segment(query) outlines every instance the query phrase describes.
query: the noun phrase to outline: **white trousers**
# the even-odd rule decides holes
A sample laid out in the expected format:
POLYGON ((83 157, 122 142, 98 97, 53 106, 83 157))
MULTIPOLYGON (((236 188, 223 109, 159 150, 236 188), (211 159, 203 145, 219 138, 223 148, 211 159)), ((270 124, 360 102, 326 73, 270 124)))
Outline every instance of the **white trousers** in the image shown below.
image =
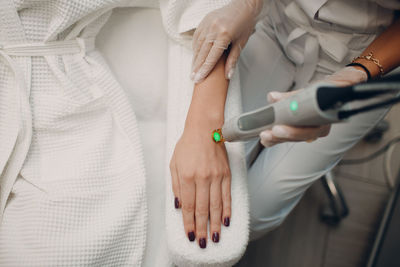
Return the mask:
MULTIPOLYGON (((386 113, 387 108, 355 116, 347 123, 336 124, 332 126, 330 134, 326 137, 319 139, 312 143, 300 142, 295 143, 290 142, 263 149, 248 170, 248 180, 250 204, 251 226, 251 239, 255 239, 277 227, 297 204, 307 189, 317 180, 336 165, 344 154, 348 150, 362 138, 386 113)), ((271 91, 286 91, 292 88, 298 66, 294 65, 286 56, 276 38, 272 27, 258 25, 257 30, 252 36, 243 51, 238 65, 240 75, 244 110, 248 111, 263 106, 267 104, 267 93, 271 91)), ((311 82, 321 79, 325 75, 317 70, 312 77, 311 82)), ((247 143, 247 151, 253 144, 259 140, 247 143)), ((333 67, 330 72, 337 71, 333 67)), ((341 67, 337 63, 337 68, 341 67)))

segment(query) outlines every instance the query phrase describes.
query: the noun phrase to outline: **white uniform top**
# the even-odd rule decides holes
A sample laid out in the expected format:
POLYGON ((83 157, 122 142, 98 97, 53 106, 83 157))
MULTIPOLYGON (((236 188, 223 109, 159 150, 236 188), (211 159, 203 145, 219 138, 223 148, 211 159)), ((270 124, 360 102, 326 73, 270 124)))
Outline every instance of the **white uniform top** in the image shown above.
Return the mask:
POLYGON ((271 0, 269 7, 268 17, 264 20, 265 24, 273 25, 274 33, 276 37, 281 44, 286 54, 299 68, 295 79, 298 87, 303 86, 312 79, 315 70, 328 74, 334 71, 348 63, 371 43, 379 33, 393 22, 395 9, 400 9, 400 0, 379 0, 375 1, 357 0, 271 0))
POLYGON ((393 9, 400 8, 400 2, 396 0, 338 0, 296 0, 297 3, 302 10, 306 13, 309 18, 313 19, 317 22, 333 24, 347 28, 359 33, 373 33, 391 24, 393 20, 393 9))

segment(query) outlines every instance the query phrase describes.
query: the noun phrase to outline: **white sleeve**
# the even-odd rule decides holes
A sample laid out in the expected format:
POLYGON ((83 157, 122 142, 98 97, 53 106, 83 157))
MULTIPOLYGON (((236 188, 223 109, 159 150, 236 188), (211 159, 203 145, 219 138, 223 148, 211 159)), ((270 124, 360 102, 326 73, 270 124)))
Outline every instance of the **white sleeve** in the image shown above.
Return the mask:
POLYGON ((180 42, 184 42, 191 38, 186 33, 190 31, 196 29, 199 24, 206 15, 214 10, 222 7, 229 3, 232 0, 189 0, 185 1, 179 0, 160 0, 160 8, 162 13, 163 21, 164 26, 169 36, 175 40, 180 42))

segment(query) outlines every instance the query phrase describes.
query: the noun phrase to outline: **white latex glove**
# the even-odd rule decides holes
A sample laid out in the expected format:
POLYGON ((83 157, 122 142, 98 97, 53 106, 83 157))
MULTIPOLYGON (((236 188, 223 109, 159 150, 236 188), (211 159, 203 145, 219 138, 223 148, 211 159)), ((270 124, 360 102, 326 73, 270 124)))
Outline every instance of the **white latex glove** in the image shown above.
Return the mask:
POLYGON ((330 82, 337 86, 346 86, 355 84, 367 81, 368 77, 366 73, 363 69, 359 67, 355 67, 351 66, 352 67, 345 67, 336 72, 331 75, 326 76, 323 80, 323 81, 330 82))
MULTIPOLYGON (((269 147, 284 142, 299 142, 304 141, 311 142, 321 137, 326 137, 329 133, 331 125, 325 125, 313 127, 296 127, 284 125, 275 125, 272 129, 264 131, 260 133, 261 142, 264 146, 269 147)), ((365 71, 352 67, 346 67, 326 77, 322 80, 338 86, 346 86, 366 81, 368 77, 365 71)), ((276 102, 297 93, 299 91, 294 91, 292 92, 283 93, 277 92, 270 92, 267 97, 269 102, 276 102)))
POLYGON ((231 45, 231 48, 225 66, 225 75, 227 79, 231 78, 234 72, 234 69, 242 48, 244 47, 253 31, 259 14, 260 14, 263 6, 263 0, 233 0, 229 4, 208 14, 199 25, 194 34, 193 41, 194 58, 193 59, 191 78, 197 83, 203 80, 212 70, 224 51, 231 45))

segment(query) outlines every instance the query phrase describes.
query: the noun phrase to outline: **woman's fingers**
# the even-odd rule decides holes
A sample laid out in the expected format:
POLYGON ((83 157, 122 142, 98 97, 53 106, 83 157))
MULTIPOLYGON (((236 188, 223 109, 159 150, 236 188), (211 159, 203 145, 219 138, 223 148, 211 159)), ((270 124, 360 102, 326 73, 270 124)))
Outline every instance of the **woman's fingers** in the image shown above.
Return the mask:
POLYGON ((222 184, 221 186, 222 178, 221 180, 213 181, 210 188, 210 209, 209 207, 210 213, 210 236, 213 242, 218 243, 220 238, 221 223, 222 213, 222 184))
POLYGON ((196 186, 194 182, 194 177, 188 176, 179 176, 180 181, 181 203, 183 220, 185 231, 189 239, 192 243, 194 241, 196 236, 195 233, 196 229, 195 224, 195 206, 196 186))
POLYGON ((172 187, 175 198, 174 199, 174 205, 176 209, 180 208, 181 206, 180 188, 178 176, 174 158, 173 156, 170 163, 170 169, 172 181, 172 187))
POLYGON ((310 127, 295 127, 283 125, 277 125, 272 128, 272 135, 282 141, 305 141, 314 140, 318 138, 323 136, 325 134, 326 136, 326 127, 322 126, 310 127))
POLYGON ((222 201, 223 203, 222 222, 227 228, 230 224, 231 216, 231 174, 227 173, 223 179, 222 182, 222 201))
POLYGON ((196 230, 196 234, 199 244, 200 248, 206 248, 207 238, 207 227, 209 216, 209 208, 210 186, 210 181, 209 183, 211 177, 197 177, 196 186, 196 197, 195 214, 196 230))

